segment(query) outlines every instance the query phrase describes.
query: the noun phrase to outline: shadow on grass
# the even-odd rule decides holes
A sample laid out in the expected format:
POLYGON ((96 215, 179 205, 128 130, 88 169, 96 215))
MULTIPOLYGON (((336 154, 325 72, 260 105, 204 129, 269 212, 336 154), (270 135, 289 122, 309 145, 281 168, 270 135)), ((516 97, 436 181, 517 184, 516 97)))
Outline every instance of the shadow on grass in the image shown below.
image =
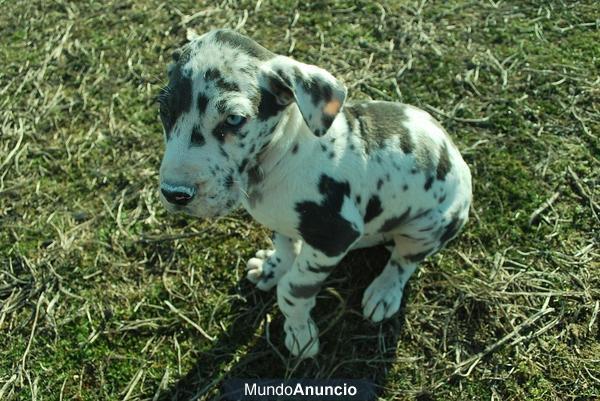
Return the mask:
POLYGON ((244 279, 231 292, 237 295, 231 310, 240 311, 238 317, 228 330, 217 339, 209 351, 202 354, 195 363, 193 368, 162 394, 159 400, 185 401, 200 399, 224 399, 221 393, 221 384, 229 378, 249 379, 284 378, 290 379, 311 378, 367 379, 376 385, 378 395, 395 358, 397 341, 401 332, 404 320, 403 307, 399 313, 381 324, 373 324, 362 318, 361 305, 362 294, 368 285, 383 269, 389 254, 382 246, 369 249, 351 252, 340 264, 326 283, 317 300, 317 304, 313 311, 313 317, 319 326, 321 347, 318 356, 313 359, 301 360, 291 357, 284 346, 283 317, 276 307, 274 290, 263 294, 244 279), (267 314, 274 316, 268 323, 267 314))

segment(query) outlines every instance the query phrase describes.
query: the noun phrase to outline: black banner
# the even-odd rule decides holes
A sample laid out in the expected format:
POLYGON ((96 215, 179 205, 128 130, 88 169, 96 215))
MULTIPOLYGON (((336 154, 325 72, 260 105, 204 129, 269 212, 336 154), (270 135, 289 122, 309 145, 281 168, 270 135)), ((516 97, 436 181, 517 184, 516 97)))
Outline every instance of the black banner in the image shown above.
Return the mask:
POLYGON ((224 382, 222 390, 222 400, 231 401, 346 401, 372 401, 376 400, 375 387, 372 383, 365 380, 336 379, 230 379, 224 382))

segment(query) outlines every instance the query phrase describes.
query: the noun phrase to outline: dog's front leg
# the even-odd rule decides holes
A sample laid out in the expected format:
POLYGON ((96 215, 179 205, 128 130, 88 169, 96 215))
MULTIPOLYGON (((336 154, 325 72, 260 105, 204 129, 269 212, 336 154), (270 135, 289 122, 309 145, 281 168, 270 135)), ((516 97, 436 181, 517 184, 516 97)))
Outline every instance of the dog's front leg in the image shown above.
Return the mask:
POLYGON ((277 286, 277 297, 279 307, 285 317, 284 327, 286 336, 285 341, 286 346, 293 355, 305 358, 315 356, 319 350, 318 330, 310 315, 310 311, 314 307, 317 294, 320 290, 323 283, 337 263, 343 258, 350 246, 343 252, 335 256, 329 256, 304 242, 291 268, 280 280, 277 286))

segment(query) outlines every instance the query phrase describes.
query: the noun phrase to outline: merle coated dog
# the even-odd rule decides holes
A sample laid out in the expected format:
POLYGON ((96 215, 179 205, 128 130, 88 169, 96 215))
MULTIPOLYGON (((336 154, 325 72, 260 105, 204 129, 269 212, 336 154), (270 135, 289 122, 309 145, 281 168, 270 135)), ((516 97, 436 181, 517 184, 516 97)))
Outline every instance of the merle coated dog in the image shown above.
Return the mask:
POLYGON ((169 83, 160 93, 160 114, 164 128, 166 148, 160 169, 160 198, 168 210, 200 217, 213 217, 225 214, 241 204, 258 222, 273 230, 273 250, 259 250, 247 263, 247 277, 263 291, 277 286, 278 305, 285 318, 285 344, 292 354, 310 358, 318 352, 318 330, 310 315, 322 283, 349 250, 385 243, 392 244, 391 257, 381 273, 365 290, 362 303, 364 316, 376 323, 393 315, 399 308, 405 284, 420 262, 445 246, 466 223, 471 202, 471 175, 457 148, 439 123, 425 111, 409 105, 382 101, 347 102, 345 86, 324 69, 272 53, 249 38, 230 30, 216 30, 193 38, 173 55, 174 62, 168 67, 169 83))

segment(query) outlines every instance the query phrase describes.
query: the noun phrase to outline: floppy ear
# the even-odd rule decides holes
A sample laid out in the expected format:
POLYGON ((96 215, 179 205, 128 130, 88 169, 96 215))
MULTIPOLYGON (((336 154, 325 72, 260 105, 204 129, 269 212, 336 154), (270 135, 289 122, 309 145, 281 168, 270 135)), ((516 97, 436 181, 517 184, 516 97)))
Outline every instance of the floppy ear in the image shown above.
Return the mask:
POLYGON ((283 56, 277 56, 263 64, 262 68, 265 87, 276 99, 280 105, 287 105, 295 101, 305 121, 312 132, 317 136, 321 136, 325 134, 331 125, 335 117, 341 109, 346 97, 346 87, 325 70, 313 65, 304 64, 283 56))

